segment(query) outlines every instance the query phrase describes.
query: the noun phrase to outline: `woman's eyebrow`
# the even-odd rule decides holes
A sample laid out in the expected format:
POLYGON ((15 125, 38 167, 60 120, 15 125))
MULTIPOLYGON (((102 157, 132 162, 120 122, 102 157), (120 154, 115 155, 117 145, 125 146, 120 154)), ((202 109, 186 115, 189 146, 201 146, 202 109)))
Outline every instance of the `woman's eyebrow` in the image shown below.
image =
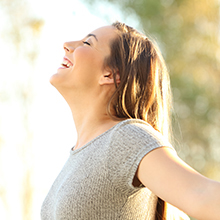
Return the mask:
POLYGON ((91 34, 89 34, 85 37, 88 37, 93 36, 96 40, 97 42, 98 40, 96 36, 97 35, 91 34))

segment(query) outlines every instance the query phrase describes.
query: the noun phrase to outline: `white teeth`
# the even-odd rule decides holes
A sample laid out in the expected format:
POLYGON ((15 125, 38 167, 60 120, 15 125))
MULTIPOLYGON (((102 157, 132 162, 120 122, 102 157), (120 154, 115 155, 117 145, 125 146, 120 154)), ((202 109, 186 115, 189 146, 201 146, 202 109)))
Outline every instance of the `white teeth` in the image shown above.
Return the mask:
POLYGON ((65 67, 70 68, 71 65, 69 65, 71 64, 67 62, 69 61, 64 61, 61 65, 65 67))
POLYGON ((63 61, 62 66, 69 68, 71 67, 71 64, 67 61, 63 61))

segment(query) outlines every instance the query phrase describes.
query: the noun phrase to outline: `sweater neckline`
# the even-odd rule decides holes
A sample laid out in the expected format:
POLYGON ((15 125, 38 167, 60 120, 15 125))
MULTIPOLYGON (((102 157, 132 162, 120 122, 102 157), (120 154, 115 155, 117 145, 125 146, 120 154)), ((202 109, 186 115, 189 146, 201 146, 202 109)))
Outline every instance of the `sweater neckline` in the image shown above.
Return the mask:
POLYGON ((148 123, 140 119, 126 119, 124 120, 123 120, 118 123, 107 130, 101 134, 94 138, 90 141, 81 147, 77 149, 73 150, 75 146, 75 144, 70 150, 70 154, 73 155, 85 149, 86 148, 94 142, 114 129, 126 123, 133 122, 146 123, 148 123))
POLYGON ((123 120, 113 126, 99 135, 94 138, 84 145, 83 146, 79 148, 74 150, 75 145, 71 148, 70 152, 72 155, 77 153, 81 151, 86 148, 86 147, 90 145, 95 141, 102 137, 103 136, 108 133, 116 127, 123 123, 124 122, 130 119, 125 119, 127 120, 123 120))

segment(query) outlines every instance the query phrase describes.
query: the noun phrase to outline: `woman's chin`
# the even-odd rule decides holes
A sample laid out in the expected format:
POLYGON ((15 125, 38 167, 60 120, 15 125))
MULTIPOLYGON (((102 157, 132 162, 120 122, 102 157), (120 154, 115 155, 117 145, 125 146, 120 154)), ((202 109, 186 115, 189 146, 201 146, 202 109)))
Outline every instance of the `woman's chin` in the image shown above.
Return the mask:
POLYGON ((52 85, 55 87, 58 85, 59 85, 59 84, 61 80, 59 76, 61 74, 58 73, 53 74, 50 78, 49 81, 51 84, 52 85))
POLYGON ((49 82, 50 80, 50 83, 54 86, 61 84, 66 78, 66 73, 67 75, 69 71, 67 70, 70 68, 60 67, 59 67, 56 72, 56 73, 51 76, 49 82))

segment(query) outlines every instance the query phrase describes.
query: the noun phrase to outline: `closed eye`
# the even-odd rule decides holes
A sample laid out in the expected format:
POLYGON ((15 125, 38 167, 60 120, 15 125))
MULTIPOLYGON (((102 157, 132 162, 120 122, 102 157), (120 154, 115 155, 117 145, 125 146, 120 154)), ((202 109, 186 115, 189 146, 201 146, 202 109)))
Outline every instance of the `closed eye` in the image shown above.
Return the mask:
POLYGON ((90 46, 91 44, 86 41, 83 41, 83 44, 86 44, 90 46))

